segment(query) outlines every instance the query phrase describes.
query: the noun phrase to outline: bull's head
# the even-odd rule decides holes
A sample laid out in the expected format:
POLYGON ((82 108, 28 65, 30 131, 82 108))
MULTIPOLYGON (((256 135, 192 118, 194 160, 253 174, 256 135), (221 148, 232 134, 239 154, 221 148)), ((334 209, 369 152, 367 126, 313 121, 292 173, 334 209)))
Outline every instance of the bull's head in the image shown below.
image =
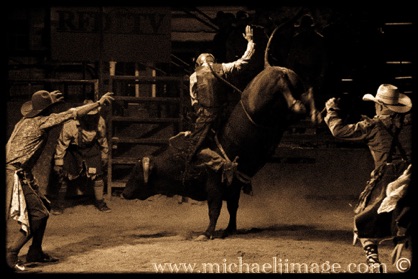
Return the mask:
POLYGON ((126 199, 132 199, 137 198, 141 200, 144 200, 156 194, 152 186, 149 182, 149 178, 152 168, 153 164, 150 157, 145 157, 141 160, 138 160, 133 169, 122 193, 122 197, 126 199))

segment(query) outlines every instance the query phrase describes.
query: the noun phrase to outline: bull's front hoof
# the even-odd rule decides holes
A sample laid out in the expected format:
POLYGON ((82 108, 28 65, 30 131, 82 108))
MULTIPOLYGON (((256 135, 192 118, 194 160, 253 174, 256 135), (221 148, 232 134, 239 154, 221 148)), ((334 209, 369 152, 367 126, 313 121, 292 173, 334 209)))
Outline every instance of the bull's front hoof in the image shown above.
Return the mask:
POLYGON ((195 237, 195 241, 206 241, 210 239, 209 237, 203 234, 199 235, 196 239, 195 237))

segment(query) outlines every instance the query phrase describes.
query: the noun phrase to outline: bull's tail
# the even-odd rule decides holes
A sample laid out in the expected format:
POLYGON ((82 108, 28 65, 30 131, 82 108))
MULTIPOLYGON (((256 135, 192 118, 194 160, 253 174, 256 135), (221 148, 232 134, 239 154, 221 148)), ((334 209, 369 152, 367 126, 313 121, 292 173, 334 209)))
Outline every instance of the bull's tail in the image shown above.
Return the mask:
POLYGON ((270 45, 273 37, 275 33, 276 33, 280 26, 284 25, 283 24, 276 27, 271 34, 267 43, 266 50, 265 48, 264 61, 264 68, 270 67, 271 66, 268 60, 268 56, 270 48, 270 45))
POLYGON ((268 56, 271 42, 276 32, 280 29, 287 25, 292 23, 293 24, 300 16, 304 9, 305 8, 301 7, 292 18, 282 23, 275 28, 272 32, 267 43, 264 56, 264 68, 270 67, 271 66, 268 60, 268 56))

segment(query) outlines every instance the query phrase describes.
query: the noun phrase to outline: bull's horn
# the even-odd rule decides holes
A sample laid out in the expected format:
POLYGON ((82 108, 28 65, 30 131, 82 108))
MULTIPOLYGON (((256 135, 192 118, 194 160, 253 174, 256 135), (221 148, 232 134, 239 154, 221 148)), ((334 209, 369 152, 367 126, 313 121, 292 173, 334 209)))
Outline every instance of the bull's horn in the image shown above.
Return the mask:
POLYGON ((143 172, 144 178, 144 182, 147 183, 148 183, 150 171, 150 158, 148 157, 143 157, 142 162, 143 172))

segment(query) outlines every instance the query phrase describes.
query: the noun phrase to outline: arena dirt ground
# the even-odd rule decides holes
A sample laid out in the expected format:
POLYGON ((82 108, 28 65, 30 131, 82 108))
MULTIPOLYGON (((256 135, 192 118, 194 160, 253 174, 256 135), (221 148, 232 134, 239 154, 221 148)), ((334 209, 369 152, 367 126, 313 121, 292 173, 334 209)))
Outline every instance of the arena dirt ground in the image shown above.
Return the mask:
MULTIPOLYGON (((267 165, 254 179, 254 196, 242 195, 238 215, 238 234, 223 239, 219 237, 206 241, 196 241, 195 238, 204 231, 208 223, 208 210, 205 202, 200 203, 190 200, 179 204, 180 197, 155 196, 145 201, 135 200, 125 200, 117 196, 107 197, 107 203, 113 212, 107 213, 98 212, 91 202, 74 202, 60 215, 51 215, 44 240, 44 251, 60 259, 58 263, 37 265, 28 268, 26 273, 41 274, 60 273, 71 274, 128 275, 164 273, 307 273, 366 273, 371 272, 364 263, 365 258, 359 244, 352 246, 352 206, 354 201, 345 199, 306 199, 299 189, 262 187, 266 184, 274 184, 274 165, 267 165), (267 181, 266 176, 273 180, 267 181)), ((387 273, 401 273, 398 267, 391 264, 392 241, 385 241, 380 247, 380 256, 387 273)), ((225 203, 218 222, 217 232, 226 227, 229 218, 225 203)), ((24 260, 29 244, 22 249, 19 258, 24 260)), ((406 267, 404 262, 399 268, 406 267)))

